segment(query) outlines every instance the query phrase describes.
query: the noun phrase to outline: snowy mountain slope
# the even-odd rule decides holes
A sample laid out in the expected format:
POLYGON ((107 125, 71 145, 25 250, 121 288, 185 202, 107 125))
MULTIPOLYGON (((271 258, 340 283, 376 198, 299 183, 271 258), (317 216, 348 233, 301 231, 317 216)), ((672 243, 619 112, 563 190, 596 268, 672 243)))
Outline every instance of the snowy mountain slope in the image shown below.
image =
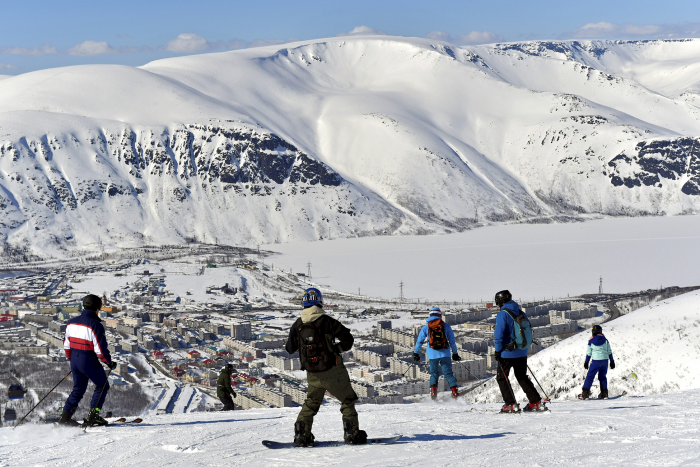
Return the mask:
MULTIPOLYGON (((625 391, 630 395, 648 395, 694 389, 700 389, 700 361, 697 357, 700 346, 700 292, 696 291, 645 306, 602 326, 604 334, 609 340, 617 368, 608 371, 608 385, 611 396, 625 391)), ((551 398, 555 400, 573 399, 580 393, 587 371, 583 367, 590 332, 583 332, 567 339, 529 358, 530 367, 551 398)), ((501 396, 495 381, 491 381, 467 396, 470 401, 502 401, 501 396)), ((525 401, 524 393, 520 390, 515 392, 519 400, 525 401)), ((598 393, 598 380, 592 390, 595 397, 598 393)), ((519 387, 513 378, 514 387, 519 387)))
MULTIPOLYGON (((55 429, 49 426, 25 425, 16 429, 0 428, 0 466, 64 465, 85 466, 141 465, 158 466, 227 465, 272 466, 307 465, 374 466, 424 466, 432 459, 439 459, 439 464, 456 466, 531 465, 558 465, 581 466, 616 464, 646 466, 671 465, 697 465, 700 461, 698 443, 700 391, 692 390, 679 393, 629 398, 613 401, 569 402, 556 403, 551 413, 507 416, 483 413, 484 409, 498 409, 497 404, 433 403, 358 406, 360 425, 371 436, 401 434, 405 437, 395 445, 297 449, 280 451, 263 448, 261 439, 291 441, 298 408, 145 416, 143 424, 120 427, 94 428, 85 434, 79 429, 55 429)), ((342 439, 341 417, 336 404, 322 407, 315 420, 313 431, 318 440, 342 439)))
POLYGON ((533 42, 461 47, 425 39, 363 37, 322 40, 156 61, 140 68, 96 65, 37 71, 0 81, 0 230, 10 244, 35 246, 53 252, 97 243, 115 246, 152 242, 174 242, 187 238, 241 244, 369 235, 426 233, 463 230, 487 221, 537 221, 590 214, 633 215, 694 213, 700 205, 700 108, 694 104, 700 75, 694 64, 700 55, 700 41, 609 42, 533 42))

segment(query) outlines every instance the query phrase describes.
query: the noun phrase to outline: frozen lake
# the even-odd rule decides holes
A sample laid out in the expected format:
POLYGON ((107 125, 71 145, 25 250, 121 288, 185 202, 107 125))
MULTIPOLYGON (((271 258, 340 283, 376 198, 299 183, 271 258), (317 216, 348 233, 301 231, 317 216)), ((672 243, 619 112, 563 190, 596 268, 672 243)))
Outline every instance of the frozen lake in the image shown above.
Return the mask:
POLYGON ((602 275, 604 292, 627 292, 672 285, 683 286, 700 284, 700 216, 671 217, 606 219, 567 224, 492 226, 452 235, 402 237, 372 237, 301 243, 267 245, 263 248, 280 253, 265 260, 283 269, 306 273, 306 262, 311 262, 313 280, 341 291, 357 293, 359 286, 362 294, 387 298, 398 297, 400 280, 404 282, 405 297, 431 301, 456 300, 475 301, 490 300, 498 290, 509 288, 517 300, 598 292, 599 279, 602 275))

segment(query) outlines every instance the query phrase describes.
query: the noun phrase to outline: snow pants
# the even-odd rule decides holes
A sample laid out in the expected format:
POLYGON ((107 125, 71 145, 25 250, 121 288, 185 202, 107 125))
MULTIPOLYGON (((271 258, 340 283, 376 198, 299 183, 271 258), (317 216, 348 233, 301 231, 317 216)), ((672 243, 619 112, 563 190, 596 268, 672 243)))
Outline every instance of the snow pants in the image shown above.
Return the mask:
POLYGON ((307 372, 308 392, 307 397, 298 416, 297 421, 304 421, 307 434, 310 434, 314 417, 317 413, 321 405, 326 391, 341 402, 340 410, 342 414, 342 419, 349 419, 355 427, 359 427, 358 415, 355 408, 355 402, 359 399, 351 385, 350 379, 346 368, 341 363, 327 371, 318 373, 307 372))
POLYGON ((430 380, 430 386, 437 386, 440 367, 442 370, 443 375, 448 383, 450 388, 459 386, 458 385, 457 381, 453 374, 451 357, 441 357, 441 358, 429 360, 429 367, 431 375, 430 380))
POLYGON ((91 381, 96 385, 91 400, 90 408, 97 408, 101 409, 109 389, 109 385, 105 372, 94 351, 84 351, 73 349, 71 352, 71 358, 70 362, 74 383, 73 389, 64 406, 65 411, 73 413, 77 408, 80 401, 87 390, 88 382, 91 381))
POLYGON ((534 386, 532 382, 527 375, 527 356, 523 357, 511 358, 502 358, 502 363, 498 363, 496 378, 505 404, 511 405, 517 402, 514 397, 514 392, 510 383, 506 378, 512 368, 516 378, 519 384, 525 393, 530 403, 535 403, 541 401, 541 397, 534 386))
POLYGON ((600 384, 600 390, 607 389, 607 383, 608 359, 604 360, 592 360, 590 363, 588 372, 584 383, 583 388, 590 389, 594 381, 596 375, 597 373, 600 384))
POLYGON ((224 406, 223 410, 225 411, 234 410, 234 403, 232 398, 230 394, 226 394, 224 395, 220 395, 219 397, 220 401, 224 404, 224 406))

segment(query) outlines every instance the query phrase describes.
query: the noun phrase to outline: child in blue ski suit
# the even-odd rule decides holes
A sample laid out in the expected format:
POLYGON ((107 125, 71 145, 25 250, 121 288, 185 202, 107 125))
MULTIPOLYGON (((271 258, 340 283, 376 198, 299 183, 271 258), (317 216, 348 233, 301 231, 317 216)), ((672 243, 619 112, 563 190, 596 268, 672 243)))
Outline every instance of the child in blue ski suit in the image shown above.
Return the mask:
MULTIPOLYGON (((441 367, 443 374, 451 389, 453 398, 458 398, 458 384, 456 379, 453 374, 451 359, 455 361, 461 361, 456 344, 454 334, 449 324, 442 322, 444 329, 444 335, 448 344, 447 348, 436 349, 431 347, 430 340, 426 348, 426 355, 430 362, 429 366, 431 375, 430 382, 430 390, 431 398, 437 399, 437 384, 439 376, 439 371, 441 367), (450 351, 453 353, 450 357, 450 351)), ((420 362, 420 350, 425 341, 429 339, 429 327, 431 322, 438 320, 442 320, 441 310, 437 307, 432 307, 428 319, 426 320, 428 324, 423 326, 417 338, 414 350, 414 361, 420 362)))
POLYGON ((608 341, 602 333, 602 327, 596 324, 592 329, 592 336, 589 340, 587 348, 587 356, 583 367, 589 370, 584 383, 582 393, 579 397, 587 400, 590 396, 590 389, 597 374, 600 384, 600 393, 598 397, 600 399, 608 398, 607 380, 608 360, 610 361, 610 368, 614 370, 615 364, 610 345, 608 341))

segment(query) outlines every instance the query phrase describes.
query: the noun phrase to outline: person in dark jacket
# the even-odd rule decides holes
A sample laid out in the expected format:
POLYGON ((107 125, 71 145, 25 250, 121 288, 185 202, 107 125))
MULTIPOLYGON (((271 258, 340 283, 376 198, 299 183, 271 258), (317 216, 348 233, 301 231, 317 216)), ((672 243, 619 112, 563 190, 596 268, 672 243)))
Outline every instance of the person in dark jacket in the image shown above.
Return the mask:
POLYGON ((113 370, 117 365, 112 361, 105 336, 105 331, 97 312, 102 306, 102 300, 97 295, 87 295, 83 301, 83 311, 80 316, 69 321, 65 331, 64 348, 65 353, 70 362, 74 383, 73 389, 64 406, 59 424, 68 425, 73 425, 77 424, 72 417, 87 389, 88 381, 92 381, 95 385, 91 401, 89 414, 86 423, 90 425, 105 425, 109 423, 99 415, 110 386, 100 361, 113 370))
POLYGON ((527 359, 528 349, 512 348, 515 340, 514 327, 514 319, 508 312, 517 317, 523 313, 518 303, 512 300, 512 294, 507 290, 502 290, 495 295, 495 301, 500 310, 497 316, 494 332, 495 359, 498 363, 496 377, 504 402, 501 412, 518 412, 520 409, 515 398, 513 390, 507 376, 512 368, 518 382, 528 398, 529 404, 525 407, 524 411, 537 411, 548 410, 542 405, 540 396, 527 374, 527 359))
POLYGON ((223 411, 234 410, 234 404, 232 398, 237 396, 233 389, 231 383, 231 373, 234 365, 226 364, 221 371, 217 381, 217 396, 224 405, 223 411))
POLYGON ((358 398, 352 387, 348 373, 343 363, 341 353, 351 349, 354 339, 349 330, 339 322, 324 313, 322 295, 318 289, 311 288, 306 290, 302 300, 304 308, 299 319, 292 325, 285 348, 290 355, 298 351, 302 368, 307 371, 308 393, 294 427, 295 433, 294 442, 296 446, 303 447, 313 444, 315 438, 312 432, 313 419, 320 407, 326 391, 341 402, 340 410, 343 418, 344 437, 346 444, 364 444, 368 441, 366 433, 360 429, 355 404, 358 398))

